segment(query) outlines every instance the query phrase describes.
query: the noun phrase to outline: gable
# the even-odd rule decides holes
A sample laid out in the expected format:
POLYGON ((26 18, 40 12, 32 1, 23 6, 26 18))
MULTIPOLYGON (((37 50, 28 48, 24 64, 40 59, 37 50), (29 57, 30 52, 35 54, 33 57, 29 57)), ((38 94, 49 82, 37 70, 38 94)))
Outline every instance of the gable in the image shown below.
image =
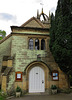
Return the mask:
POLYGON ((40 26, 35 20, 30 21, 27 25, 26 23, 25 27, 36 27, 41 28, 41 24, 40 26))
POLYGON ((30 19, 22 25, 19 27, 26 27, 39 28, 46 28, 44 26, 37 18, 33 17, 30 19))

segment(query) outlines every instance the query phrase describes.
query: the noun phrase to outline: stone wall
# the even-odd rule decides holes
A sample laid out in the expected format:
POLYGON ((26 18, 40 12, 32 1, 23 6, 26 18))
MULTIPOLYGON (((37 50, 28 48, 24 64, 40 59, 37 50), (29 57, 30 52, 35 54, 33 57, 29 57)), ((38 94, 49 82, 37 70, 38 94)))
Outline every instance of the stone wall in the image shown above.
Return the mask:
MULTIPOLYGON (((46 50, 29 50, 28 47, 28 36, 20 35, 22 36, 18 35, 20 36, 12 36, 12 45, 11 52, 11 56, 15 55, 14 64, 13 62, 14 65, 13 66, 15 69, 15 71, 22 71, 23 72, 27 65, 28 66, 31 62, 36 61, 37 61, 37 55, 40 55, 41 59, 41 61, 42 61, 48 65, 48 67, 49 65, 51 69, 54 70, 58 69, 58 65, 56 64, 52 55, 49 48, 49 37, 45 37, 47 38, 46 41, 46 50)), ((33 36, 36 37, 36 36, 37 35, 33 36)), ((29 37, 30 39, 30 36, 29 37)))
MULTIPOLYGON (((58 70, 59 72, 59 81, 52 81, 52 76, 48 73, 50 72, 46 72, 49 74, 46 74, 46 77, 48 77, 47 80, 46 84, 47 84, 45 88, 46 88, 46 89, 51 87, 52 84, 54 84, 61 88, 68 88, 68 81, 67 77, 59 68, 57 64, 56 64, 52 55, 49 48, 49 36, 44 37, 46 40, 46 50, 29 50, 28 47, 28 41, 30 37, 36 37, 34 38, 38 37, 37 38, 39 37, 35 35, 36 36, 27 35, 23 36, 25 35, 12 35, 11 37, 6 40, 1 44, 0 45, 0 49, 1 47, 0 52, 1 53, 0 60, 1 63, 0 64, 1 67, 3 56, 12 56, 14 57, 13 62, 13 70, 9 76, 9 83, 7 83, 7 90, 11 89, 12 85, 15 84, 15 89, 17 85, 18 85, 26 91, 28 88, 28 84, 27 75, 23 75, 23 81, 21 82, 15 82, 15 72, 20 71, 24 73, 25 68, 31 63, 38 60, 37 57, 37 55, 40 55, 41 59, 41 61, 47 64, 47 67, 49 67, 51 71, 52 70, 58 70)), ((40 36, 41 40, 43 37, 44 36, 40 36)))
POLYGON ((7 76, 2 76, 2 84, 1 89, 5 92, 6 92, 7 86, 7 76))
POLYGON ((41 59, 42 61, 47 62, 49 61, 45 61, 46 55, 48 59, 47 52, 46 50, 29 50, 28 47, 28 36, 23 36, 25 35, 21 36, 12 36, 12 40, 13 38, 12 42, 11 55, 11 56, 15 55, 15 60, 14 58, 15 61, 13 62, 15 62, 13 66, 15 69, 15 71, 22 71, 23 72, 27 65, 28 66, 31 62, 36 61, 37 61, 37 55, 39 55, 40 53, 41 59))
POLYGON ((3 56, 10 56, 11 54, 11 43, 12 37, 10 37, 4 41, 0 44, 0 72, 1 70, 2 64, 3 56))
MULTIPOLYGON (((46 44, 47 46, 47 50, 29 50, 28 47, 28 36, 20 35, 17 36, 13 35, 12 38, 12 45, 11 52, 11 56, 15 55, 13 66, 16 73, 18 71, 24 72, 25 68, 31 63, 34 61, 37 61, 37 56, 39 53, 41 57, 41 61, 42 61, 47 64, 48 67, 52 70, 58 70, 59 72, 59 81, 52 81, 52 77, 50 74, 48 80, 47 79, 48 83, 48 86, 46 87, 50 88, 52 84, 56 84, 58 87, 63 88, 68 88, 68 82, 67 77, 59 68, 57 64, 58 63, 55 63, 54 59, 49 49, 49 37, 45 37, 47 38, 46 44)), ((28 80, 27 83, 23 78, 23 82, 18 82, 20 83, 16 82, 15 81, 15 86, 16 88, 17 84, 21 87, 25 88, 26 90, 27 86, 26 84, 27 84, 28 80), (25 85, 23 85, 24 83, 25 85)), ((37 35, 33 36, 36 37, 36 36, 37 35)))

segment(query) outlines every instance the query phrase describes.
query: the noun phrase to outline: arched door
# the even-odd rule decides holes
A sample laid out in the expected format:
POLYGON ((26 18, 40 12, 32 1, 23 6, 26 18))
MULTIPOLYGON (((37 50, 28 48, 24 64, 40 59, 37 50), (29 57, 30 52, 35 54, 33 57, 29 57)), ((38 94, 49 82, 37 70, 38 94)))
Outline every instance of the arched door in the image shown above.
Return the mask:
POLYGON ((29 93, 41 92, 45 92, 45 78, 44 71, 41 67, 37 66, 36 66, 32 68, 29 73, 29 93))

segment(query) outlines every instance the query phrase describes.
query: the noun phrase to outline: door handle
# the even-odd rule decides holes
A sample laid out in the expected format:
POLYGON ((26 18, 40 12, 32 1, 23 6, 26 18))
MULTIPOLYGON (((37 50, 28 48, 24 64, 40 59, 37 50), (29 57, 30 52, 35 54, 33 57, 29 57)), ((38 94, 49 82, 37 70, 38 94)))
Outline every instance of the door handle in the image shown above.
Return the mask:
POLYGON ((44 83, 44 81, 42 79, 42 83, 44 83))

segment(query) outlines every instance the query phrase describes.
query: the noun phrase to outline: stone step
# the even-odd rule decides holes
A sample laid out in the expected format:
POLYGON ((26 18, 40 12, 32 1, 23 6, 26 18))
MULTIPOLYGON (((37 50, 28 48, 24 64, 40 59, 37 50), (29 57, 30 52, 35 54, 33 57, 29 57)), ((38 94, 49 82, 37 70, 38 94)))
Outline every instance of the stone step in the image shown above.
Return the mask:
POLYGON ((33 95, 31 96, 38 95, 50 95, 50 93, 48 92, 43 92, 45 93, 39 92, 41 93, 28 93, 24 95, 28 96, 33 95))

